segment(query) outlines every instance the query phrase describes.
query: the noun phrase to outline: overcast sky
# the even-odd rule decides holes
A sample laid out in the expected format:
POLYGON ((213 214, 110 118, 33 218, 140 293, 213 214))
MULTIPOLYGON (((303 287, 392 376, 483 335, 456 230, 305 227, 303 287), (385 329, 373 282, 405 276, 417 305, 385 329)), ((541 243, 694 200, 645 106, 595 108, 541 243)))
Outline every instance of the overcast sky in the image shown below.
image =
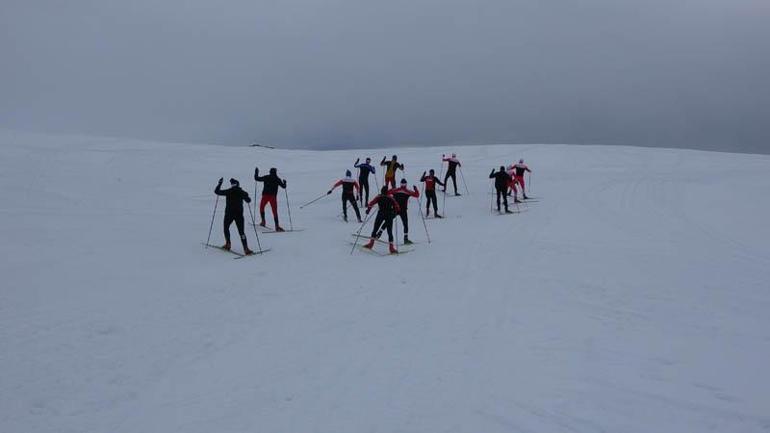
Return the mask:
POLYGON ((666 146, 770 153, 770 0, 239 0, 217 1, 187 0, 0 0, 0 127, 32 131, 76 133, 241 145, 256 141, 280 146, 321 148, 476 143, 592 143, 666 146))

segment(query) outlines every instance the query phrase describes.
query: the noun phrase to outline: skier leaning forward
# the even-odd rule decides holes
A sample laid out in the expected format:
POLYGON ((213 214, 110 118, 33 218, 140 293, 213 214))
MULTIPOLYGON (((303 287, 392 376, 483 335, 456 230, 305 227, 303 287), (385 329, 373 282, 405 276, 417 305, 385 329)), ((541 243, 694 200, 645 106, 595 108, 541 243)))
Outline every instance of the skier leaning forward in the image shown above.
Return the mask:
POLYGON ((378 205, 378 212, 376 216, 370 240, 363 248, 372 249, 376 239, 379 239, 383 230, 387 230, 389 243, 389 252, 396 255, 398 252, 394 246, 393 241, 393 219, 400 209, 398 204, 392 196, 388 195, 388 188, 384 184, 380 194, 367 204, 366 214, 369 214, 374 204, 378 205))
POLYGON ((277 197, 278 187, 286 189, 286 180, 283 180, 278 177, 276 168, 271 168, 268 175, 264 176, 259 176, 259 170, 256 166, 254 174, 254 181, 263 182, 264 184, 259 210, 261 219, 259 226, 266 227, 265 218, 265 208, 268 203, 270 203, 274 219, 276 232, 282 232, 285 230, 280 227, 278 218, 277 197))
POLYGON ((337 181, 327 193, 327 195, 331 194, 336 187, 342 186, 342 206, 345 223, 348 221, 347 210, 347 202, 350 202, 356 214, 357 219, 360 224, 362 222, 360 212, 357 203, 356 194, 361 194, 359 183, 352 178, 351 170, 346 170, 346 177, 337 181))
POLYGON ((216 195, 225 196, 226 203, 223 228, 226 242, 222 249, 230 251, 231 247, 230 233, 229 228, 232 223, 235 222, 243 246, 244 254, 248 255, 255 254, 248 248, 247 241, 244 229, 243 201, 250 204, 251 200, 247 192, 240 188, 239 183, 236 179, 230 178, 231 188, 224 190, 221 189, 223 178, 220 178, 214 191, 216 195))
POLYGON ((408 237, 409 226, 408 223, 408 201, 410 197, 419 198, 419 191, 416 185, 414 185, 412 190, 408 190, 406 179, 401 179, 399 188, 392 189, 387 192, 390 195, 394 197, 399 207, 398 215, 401 219, 404 229, 404 244, 412 244, 408 237))

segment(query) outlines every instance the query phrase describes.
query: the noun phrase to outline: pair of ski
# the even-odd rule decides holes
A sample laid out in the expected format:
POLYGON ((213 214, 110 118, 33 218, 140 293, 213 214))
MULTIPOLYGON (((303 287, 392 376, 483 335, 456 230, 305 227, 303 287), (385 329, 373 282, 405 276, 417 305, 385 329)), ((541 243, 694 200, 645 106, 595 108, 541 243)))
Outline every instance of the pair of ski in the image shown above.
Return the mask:
POLYGON ((235 256, 234 259, 240 259, 246 257, 255 256, 263 254, 271 250, 270 248, 264 249, 260 251, 255 251, 252 255, 248 255, 234 251, 231 249, 226 249, 221 246, 210 244, 203 243, 204 246, 214 248, 224 252, 229 253, 235 256))
MULTIPOLYGON (((356 240, 349 243, 356 244, 360 250, 366 252, 384 257, 387 256, 394 256, 404 254, 413 251, 413 248, 409 248, 404 245, 401 245, 397 248, 398 252, 396 253, 382 252, 374 249, 364 248, 363 244, 371 239, 369 236, 361 235, 354 233, 350 235, 356 240)), ((375 239, 375 245, 383 245, 387 248, 389 245, 389 243, 380 239, 375 239)), ((416 242, 412 242, 411 246, 417 243, 416 242)))
POLYGON ((304 231, 304 229, 297 228, 291 229, 285 229, 282 231, 277 231, 272 227, 266 226, 262 226, 258 224, 248 223, 250 224, 257 229, 262 233, 265 234, 280 233, 297 232, 304 231))

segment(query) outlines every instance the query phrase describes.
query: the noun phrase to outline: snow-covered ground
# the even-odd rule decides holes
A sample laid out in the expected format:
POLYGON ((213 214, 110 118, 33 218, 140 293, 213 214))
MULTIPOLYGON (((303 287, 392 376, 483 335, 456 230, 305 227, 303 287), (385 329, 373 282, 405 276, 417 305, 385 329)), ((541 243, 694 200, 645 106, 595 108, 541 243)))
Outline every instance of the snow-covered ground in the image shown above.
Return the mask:
MULTIPOLYGON (((770 430, 770 228, 770 156, 644 148, 553 145, 496 145, 460 148, 418 148, 369 151, 292 151, 2 133, 0 144, 0 431, 11 433, 60 432, 267 432, 271 433, 454 432, 758 432, 770 430), (301 211, 297 206, 324 192, 358 157, 398 154, 411 185, 425 168, 439 168, 440 153, 453 151, 461 158, 470 195, 446 200, 446 221, 427 221, 433 243, 426 244, 424 229, 412 202, 411 237, 420 242, 410 254, 386 257, 349 250, 355 224, 340 221, 339 192, 301 211), (213 188, 218 177, 237 177, 253 195, 253 166, 266 170, 274 165, 288 182, 294 225, 306 231, 260 236, 267 255, 236 260, 218 249, 203 250, 214 202, 213 188), (542 198, 514 216, 490 215, 490 169, 523 156, 534 170, 532 195, 542 198)), ((212 239, 222 243, 220 206, 212 239)), ((283 194, 279 198, 284 224, 288 223, 283 194)))

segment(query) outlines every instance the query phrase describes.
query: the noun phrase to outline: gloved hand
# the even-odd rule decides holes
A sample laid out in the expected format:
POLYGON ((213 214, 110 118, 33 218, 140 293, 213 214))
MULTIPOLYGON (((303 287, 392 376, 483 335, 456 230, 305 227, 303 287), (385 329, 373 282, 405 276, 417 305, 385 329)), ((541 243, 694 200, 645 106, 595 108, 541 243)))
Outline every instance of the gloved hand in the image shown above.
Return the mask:
POLYGON ((223 182, 223 177, 219 177, 221 178, 218 180, 218 185, 220 185, 220 187, 223 182))
POLYGON ((259 175, 259 171, 258 167, 255 167, 255 172, 254 170, 255 177, 259 175))
POLYGON ((360 158, 357 158, 354 164, 354 165, 359 163, 360 158))
POLYGON ((328 190, 330 191, 327 191, 327 195, 331 194, 332 192, 332 190, 328 190))
POLYGON ((285 179, 283 180, 284 186, 285 189, 287 187, 287 183, 285 179))
POLYGON ((413 185, 413 189, 416 193, 418 191, 418 187, 415 185, 413 185))
POLYGON ((368 207, 367 208, 365 212, 367 215, 370 213, 371 209, 372 208, 368 207))

